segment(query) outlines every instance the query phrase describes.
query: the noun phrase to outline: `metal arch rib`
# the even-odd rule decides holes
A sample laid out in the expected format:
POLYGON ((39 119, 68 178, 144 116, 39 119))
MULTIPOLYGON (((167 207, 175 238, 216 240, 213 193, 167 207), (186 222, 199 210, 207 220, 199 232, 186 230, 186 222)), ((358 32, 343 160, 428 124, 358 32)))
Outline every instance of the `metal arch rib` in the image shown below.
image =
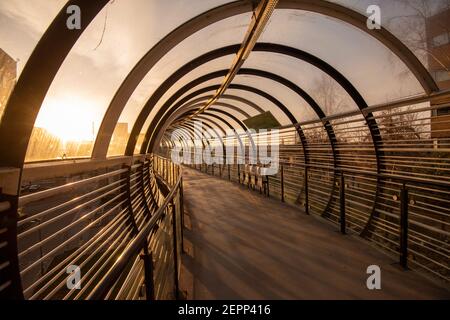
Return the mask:
MULTIPOLYGON (((79 5, 82 9, 85 28, 109 1, 105 0, 91 1, 81 0, 70 0, 60 12, 47 30, 28 61, 26 66, 6 107, 2 122, 0 126, 0 152, 1 156, 0 165, 5 166, 22 167, 34 123, 46 93, 53 79, 65 58, 83 30, 75 31, 60 27, 66 19, 66 8, 70 5, 79 5), (27 113, 27 118, 22 117, 27 113), (23 107, 27 108, 25 113, 23 107)), ((106 156, 110 138, 121 113, 128 100, 141 81, 149 71, 162 57, 179 43, 193 33, 206 27, 211 24, 235 15, 253 11, 252 1, 243 0, 220 6, 203 13, 183 24, 166 36, 144 55, 124 80, 112 100, 104 117, 96 142, 94 157, 102 157, 106 156)), ((431 76, 415 55, 399 40, 384 28, 380 30, 368 31, 366 27, 366 17, 346 7, 322 0, 281 0, 277 8, 304 10, 320 13, 354 25, 377 39, 385 45, 401 59, 413 73, 427 93, 439 90, 431 76)))

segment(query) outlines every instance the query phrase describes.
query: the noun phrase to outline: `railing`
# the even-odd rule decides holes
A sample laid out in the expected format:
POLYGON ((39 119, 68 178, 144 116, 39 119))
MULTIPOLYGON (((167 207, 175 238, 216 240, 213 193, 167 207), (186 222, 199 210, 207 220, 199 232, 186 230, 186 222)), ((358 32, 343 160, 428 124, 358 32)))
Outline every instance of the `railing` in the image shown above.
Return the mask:
POLYGON ((17 228, 18 258, 23 297, 27 299, 169 299, 178 297, 178 280, 182 243, 182 182, 179 167, 158 156, 149 155, 110 161, 103 168, 58 178, 42 179, 26 186, 18 200, 18 218, 17 228))
MULTIPOLYGON (((259 191, 263 185, 264 194, 294 205, 301 207, 306 214, 317 214, 338 224, 342 233, 355 233, 366 239, 374 242, 389 254, 397 258, 403 268, 413 267, 426 271, 446 281, 450 281, 450 213, 449 209, 450 199, 450 180, 437 175, 410 174, 397 170, 390 173, 386 170, 377 173, 376 167, 372 165, 351 167, 345 163, 351 161, 345 157, 344 165, 334 166, 327 161, 326 153, 317 156, 318 160, 308 164, 303 161, 303 149, 296 143, 280 145, 280 159, 278 173, 274 175, 265 177, 259 176, 254 168, 249 171, 247 164, 235 164, 191 165, 197 170, 250 187, 259 186, 259 191)), ((437 166, 435 170, 444 170, 437 166)))
MULTIPOLYGON (((126 270, 130 260, 139 255, 143 262, 144 275, 141 281, 145 285, 147 298, 153 299, 155 296, 155 290, 162 290, 160 286, 155 288, 154 274, 153 255, 156 251, 152 246, 153 238, 160 228, 171 235, 173 252, 171 254, 173 258, 173 263, 168 264, 174 268, 174 298, 179 299, 179 270, 180 262, 179 258, 180 254, 181 232, 181 201, 176 206, 175 201, 176 195, 180 192, 183 178, 179 176, 177 181, 171 192, 166 198, 162 206, 153 214, 151 218, 141 229, 109 271, 102 279, 91 293, 89 294, 88 299, 102 299, 109 296, 124 272, 131 275, 132 271, 126 270), (169 229, 165 228, 169 225, 169 229)), ((127 288, 122 286, 121 291, 128 293, 133 292, 132 287, 127 288)), ((134 281, 128 279, 129 284, 134 281)), ((161 296, 157 292, 156 296, 161 296)))
MULTIPOLYGON (((372 242, 397 258, 401 257, 401 265, 420 269, 448 282, 450 278, 450 119, 447 114, 450 108, 449 91, 442 93, 404 99, 391 103, 369 107, 362 112, 357 110, 302 122, 277 128, 276 143, 279 148, 279 168, 278 173, 261 180, 265 194, 302 208, 305 213, 319 215, 340 225, 341 231, 355 233, 372 242)), ((228 148, 234 148, 232 164, 194 165, 196 169, 224 179, 254 187, 253 180, 258 180, 258 176, 246 170, 245 165, 238 165, 238 160, 249 165, 249 155, 255 141, 267 150, 268 135, 237 133, 221 138, 219 147, 226 152, 228 148)), ((171 141, 168 133, 160 147, 160 153, 169 152, 179 143, 183 146, 183 152, 195 154, 197 137, 191 134, 192 141, 171 141)), ((203 135, 202 144, 215 146, 218 142, 203 135)))

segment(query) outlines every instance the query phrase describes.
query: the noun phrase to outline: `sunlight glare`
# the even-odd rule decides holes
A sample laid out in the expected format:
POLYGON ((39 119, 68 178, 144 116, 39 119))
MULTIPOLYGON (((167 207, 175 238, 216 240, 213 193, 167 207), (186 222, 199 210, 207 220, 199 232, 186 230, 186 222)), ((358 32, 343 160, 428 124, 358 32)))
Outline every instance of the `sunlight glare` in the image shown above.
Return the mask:
POLYGON ((64 143, 71 141, 79 142, 84 141, 92 141, 95 139, 97 127, 95 120, 95 110, 97 110, 94 104, 80 98, 71 97, 67 97, 63 99, 54 99, 44 102, 35 124, 35 127, 40 127, 46 129, 52 134, 62 139, 64 143))

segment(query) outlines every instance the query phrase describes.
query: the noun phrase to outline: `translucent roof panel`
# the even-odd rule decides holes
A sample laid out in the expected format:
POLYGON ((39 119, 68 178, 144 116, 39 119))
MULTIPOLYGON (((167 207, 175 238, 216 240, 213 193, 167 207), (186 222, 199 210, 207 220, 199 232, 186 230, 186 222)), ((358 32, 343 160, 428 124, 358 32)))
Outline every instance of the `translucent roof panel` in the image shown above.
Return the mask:
POLYGON ((40 0, 20 0, 8 1, 4 0, 0 2, 0 47, 15 60, 17 61, 17 74, 20 75, 27 61, 38 42, 48 27, 67 1, 68 0, 54 0, 50 1, 40 0))
POLYGON ((381 20, 381 27, 387 29, 407 46, 430 72, 441 89, 446 89, 450 88, 450 57, 447 52, 450 52, 450 0, 397 0, 393 1, 385 0, 329 0, 352 9, 364 15, 369 16, 375 12, 370 10, 369 6, 374 5, 378 6, 381 20))
MULTIPOLYGON (((275 81, 265 78, 248 75, 239 75, 234 79, 233 83, 238 84, 242 84, 253 87, 269 94, 285 106, 292 114, 296 118, 298 122, 317 119, 317 115, 313 111, 309 105, 298 95, 296 93, 285 86, 275 81)), ((286 124, 281 122, 287 117, 279 108, 275 108, 269 111, 278 119, 282 125, 293 124, 289 119, 286 124)))
MULTIPOLYGON (((158 72, 159 76, 158 78, 154 77, 156 72, 150 72, 140 84, 131 97, 123 111, 119 120, 119 122, 127 122, 131 125, 133 125, 141 110, 144 105, 155 91, 175 70, 179 63, 174 58, 170 62, 172 63, 165 63, 165 57, 155 68, 163 69, 158 72)), ((218 59, 215 59, 196 68, 176 82, 162 97, 160 101, 165 101, 179 89, 190 82, 204 75, 217 70, 228 69, 231 65, 235 55, 228 55, 218 59)), ((189 58, 193 59, 196 57, 191 57, 189 58)))
MULTIPOLYGON (((244 68, 260 68, 258 69, 269 71, 289 80, 309 94, 319 105, 326 116, 358 110, 358 107, 344 89, 333 79, 324 72, 312 65, 301 60, 277 53, 257 52, 253 52, 244 64, 244 68)), ((310 120, 311 113, 306 113, 301 119, 310 120)), ((295 100, 290 103, 295 104, 295 100)))
POLYGON ((16 82, 22 71, 34 48, 44 33, 64 4, 65 0, 44 1, 40 0, 17 0, 13 1, 0 1, 0 121, 1 121, 8 99, 14 87, 16 82))
MULTIPOLYGON (((359 91, 369 105, 379 104, 422 93, 423 90, 419 83, 403 62, 378 40, 359 29, 345 22, 319 14, 305 11, 278 9, 274 13, 259 41, 280 44, 299 49, 315 56, 329 64, 345 76, 359 91)), ((295 63, 287 63, 273 64, 272 70, 277 71, 280 67, 283 71, 291 69, 295 71, 295 63)))
MULTIPOLYGON (((232 44, 239 44, 243 39, 249 23, 251 19, 251 13, 246 13, 222 20, 207 27, 195 33, 181 42, 169 52, 153 67, 134 92, 129 102, 126 106, 119 119, 119 123, 127 123, 130 131, 139 113, 146 102, 153 92, 173 73, 185 64, 203 54, 215 49, 232 44)), ((179 87, 174 85, 161 99, 152 111, 149 117, 151 120, 161 106, 179 87)), ((124 145, 117 147, 109 147, 108 156, 122 154, 125 149, 124 145)), ((229 56, 218 62, 226 69, 230 67, 232 62, 233 56, 229 56)))
MULTIPOLYGON (((291 123, 287 117, 282 113, 280 113, 278 107, 270 101, 264 97, 255 93, 244 90, 236 89, 231 87, 227 89, 226 94, 237 96, 243 98, 252 102, 258 106, 265 111, 269 111, 278 118, 279 122, 284 125, 291 123)), ((196 86, 187 92, 177 100, 177 102, 183 99, 188 96, 192 93, 204 88, 208 87, 212 85, 219 85, 223 82, 223 77, 219 77, 208 81, 202 84, 196 86)), ((202 93, 199 97, 207 95, 211 96, 215 93, 215 89, 207 92, 202 93)), ((264 91, 264 87, 257 88, 259 87, 255 85, 244 81, 241 84, 249 85, 261 90, 264 91)), ((252 110, 250 106, 246 106, 244 111, 249 112, 252 110)), ((233 84, 239 84, 235 77, 233 84)), ((268 93, 271 93, 270 88, 266 88, 268 93)), ((240 116, 240 119, 246 118, 244 117, 240 116)), ((256 78, 254 82, 258 80, 256 78)), ((189 101, 196 99, 194 98, 189 101)))
POLYGON ((252 117, 257 115, 259 114, 258 110, 257 110, 250 106, 246 103, 238 100, 230 93, 232 92, 227 92, 225 95, 220 98, 219 103, 223 103, 228 104, 234 106, 247 113, 252 117), (229 96, 230 98, 227 97, 229 96))
MULTIPOLYGON (((204 1, 198 0, 189 2, 181 0, 170 1, 124 0, 116 0, 109 3, 96 17, 79 39, 61 67, 44 101, 34 128, 42 132, 50 138, 58 140, 60 145, 54 153, 42 155, 28 153, 27 161, 66 157, 83 157, 90 156, 95 138, 105 112, 114 94, 127 75, 144 54, 166 35, 183 23, 203 12, 230 1, 222 0, 204 1), (67 145, 76 145, 76 148, 66 148, 67 145), (176 12, 176 14, 167 15, 171 12, 176 12)), ((35 134, 31 142, 37 150, 46 147, 45 141, 38 141, 35 134)), ((36 1, 30 5, 27 1, 30 12, 40 7, 45 1, 36 1)))
MULTIPOLYGON (((317 118, 315 114, 303 99, 291 90, 275 81, 260 77, 238 74, 236 78, 233 80, 233 84, 240 84, 256 88, 273 96, 285 105, 297 119, 310 120, 317 118)), ((234 90, 236 95, 255 103, 264 110, 272 112, 275 117, 286 124, 290 123, 289 119, 270 101, 256 94, 253 94, 243 90, 234 90)), ((237 106, 247 113, 253 116, 259 112, 247 104, 232 99, 222 98, 218 102, 223 102, 237 106)), ((196 86, 188 91, 177 100, 178 101, 190 94, 200 89, 213 85, 219 85, 222 81, 224 77, 219 77, 205 82, 196 86)), ((199 95, 206 97, 202 102, 206 102, 206 98, 214 93, 213 91, 199 95)), ((233 89, 228 89, 225 95, 232 95, 233 89)), ((217 70, 205 70, 204 73, 209 73, 217 70)), ((222 68, 217 69, 222 71, 222 68)), ((185 78, 191 78, 190 76, 185 78)))

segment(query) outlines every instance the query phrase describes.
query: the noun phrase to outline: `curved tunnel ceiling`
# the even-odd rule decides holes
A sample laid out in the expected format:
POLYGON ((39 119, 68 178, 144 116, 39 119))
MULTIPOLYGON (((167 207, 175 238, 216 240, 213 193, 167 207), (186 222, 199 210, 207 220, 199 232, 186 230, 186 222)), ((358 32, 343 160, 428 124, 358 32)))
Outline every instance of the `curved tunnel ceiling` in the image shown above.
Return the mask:
MULTIPOLYGON (((310 65, 299 70, 305 71, 312 66, 328 75, 335 82, 334 86, 343 88, 361 111, 369 106, 366 99, 379 102, 366 90, 371 81, 362 82, 367 77, 361 70, 348 69, 349 61, 333 59, 332 53, 327 53, 330 44, 324 41, 330 38, 330 30, 334 28, 342 33, 336 33, 344 52, 351 35, 367 42, 367 52, 376 50, 380 53, 372 64, 382 63, 380 56, 396 60, 393 64, 411 85, 411 91, 390 88, 391 92, 430 93, 440 90, 418 56, 397 32, 384 27, 379 30, 368 30, 366 24, 367 17, 359 12, 361 7, 355 4, 356 11, 348 8, 345 2, 339 4, 326 1, 280 0, 271 20, 241 72, 222 101, 216 105, 219 114, 228 109, 228 122, 241 127, 243 118, 259 113, 247 104, 254 103, 254 96, 247 92, 261 96, 270 103, 257 103, 258 111, 278 108, 292 125, 303 120, 301 113, 294 114, 300 100, 320 119, 325 118, 324 108, 311 91, 311 87, 302 83, 311 73, 294 72, 292 66, 310 65), (295 96, 298 101, 282 102, 268 89, 267 80, 254 80, 258 78, 270 79, 295 96), (317 41, 307 37, 301 27, 307 29, 307 25, 317 27, 317 41), (236 108, 243 108, 241 113, 236 112, 236 108), (416 92, 418 87, 423 92, 416 92)), ((139 138, 142 151, 146 151, 147 144, 155 145, 151 139, 160 119, 168 119, 170 113, 166 113, 172 105, 181 107, 190 100, 203 98, 215 90, 211 85, 208 91, 203 87, 194 94, 190 93, 170 99, 176 91, 192 82, 196 72, 205 80, 212 71, 217 77, 223 76, 222 68, 216 62, 223 58, 221 64, 231 60, 239 47, 235 40, 211 51, 182 53, 188 44, 193 45, 202 34, 230 36, 227 32, 236 34, 237 39, 242 40, 254 5, 253 1, 239 1, 226 3, 218 1, 207 5, 197 3, 183 17, 175 19, 153 42, 149 48, 140 48, 141 55, 128 74, 117 86, 112 99, 98 127, 92 129, 95 140, 88 155, 97 158, 105 157, 115 128, 122 117, 124 108, 132 110, 134 120, 127 124, 132 128, 128 142, 123 145, 123 154, 133 155, 139 138), (132 108, 127 105, 141 85, 145 89, 147 77, 156 69, 167 70, 164 77, 155 80, 150 88, 140 101, 146 101, 145 105, 132 108), (145 132, 145 140, 138 135, 145 132)), ((66 66, 65 58, 70 62, 88 33, 102 21, 99 13, 108 9, 114 12, 114 5, 105 0, 94 1, 72 0, 67 2, 40 40, 27 62, 6 108, 0 124, 0 153, 5 154, 0 165, 19 167, 23 165, 35 121, 48 92, 62 66, 66 66), (66 6, 79 5, 83 13, 83 28, 79 30, 68 30, 62 26, 66 21, 66 6)), ((373 137, 377 137, 377 125, 369 115, 365 114, 373 137)), ((217 129, 219 120, 211 116, 212 110, 201 117, 208 118, 217 129)), ((357 57, 364 58, 365 47, 361 47, 357 57)), ((401 95, 387 98, 393 100, 405 97, 401 95)), ((120 8, 126 6, 125 2, 117 1, 120 8)), ((328 133, 331 140, 333 136, 331 129, 328 133)), ((171 124, 162 122, 167 128, 171 124)))

